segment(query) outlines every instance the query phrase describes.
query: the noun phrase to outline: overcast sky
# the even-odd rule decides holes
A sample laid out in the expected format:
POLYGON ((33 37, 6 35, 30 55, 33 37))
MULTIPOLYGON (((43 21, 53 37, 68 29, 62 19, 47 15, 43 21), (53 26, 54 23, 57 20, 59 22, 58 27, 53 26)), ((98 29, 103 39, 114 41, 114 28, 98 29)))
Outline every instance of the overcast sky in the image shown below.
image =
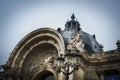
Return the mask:
POLYGON ((79 22, 80 22, 82 30, 91 34, 95 34, 96 36, 96 38, 99 43, 104 45, 104 50, 106 51, 116 49, 116 42, 119 38, 120 41, 120 25, 119 27, 120 19, 120 0, 0 0, 0 65, 5 63, 7 61, 10 54, 14 48, 23 37, 32 31, 43 27, 48 27, 56 29, 59 27, 61 27, 63 31, 64 27, 64 26, 67 20, 71 18, 69 17, 74 13, 79 22))

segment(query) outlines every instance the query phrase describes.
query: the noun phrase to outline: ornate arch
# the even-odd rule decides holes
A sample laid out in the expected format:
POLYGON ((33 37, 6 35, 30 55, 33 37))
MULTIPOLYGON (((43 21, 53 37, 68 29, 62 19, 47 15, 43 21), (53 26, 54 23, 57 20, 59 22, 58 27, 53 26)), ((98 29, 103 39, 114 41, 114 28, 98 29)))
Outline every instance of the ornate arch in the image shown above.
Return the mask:
POLYGON ((23 63, 30 51, 36 47, 37 46, 44 43, 48 43, 54 45, 52 46, 56 47, 56 48, 58 52, 58 56, 60 53, 64 53, 65 48, 64 43, 64 41, 60 33, 53 29, 49 28, 42 28, 37 30, 36 30, 30 33, 21 40, 14 49, 10 56, 8 61, 7 64, 8 65, 12 67, 13 68, 15 68, 21 70, 21 66, 22 68, 23 63))

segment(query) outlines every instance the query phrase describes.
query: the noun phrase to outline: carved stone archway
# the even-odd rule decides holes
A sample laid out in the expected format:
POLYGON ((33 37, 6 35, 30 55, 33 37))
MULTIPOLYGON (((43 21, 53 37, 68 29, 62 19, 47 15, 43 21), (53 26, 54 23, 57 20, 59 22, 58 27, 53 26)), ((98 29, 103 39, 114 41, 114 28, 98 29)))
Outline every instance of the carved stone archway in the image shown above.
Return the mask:
MULTIPOLYGON (((57 56, 59 56, 59 54, 64 53, 65 49, 64 42, 63 38, 60 33, 53 29, 49 28, 43 28, 36 30, 30 33, 22 39, 14 49, 10 56, 8 61, 7 64, 9 66, 14 69, 15 69, 19 72, 22 72, 24 76, 24 80, 26 80, 26 76, 28 76, 28 78, 34 77, 33 76, 35 75, 32 75, 37 73, 37 71, 45 70, 42 68, 49 69, 47 68, 52 69, 53 67, 54 66, 50 67, 51 63, 49 63, 49 61, 50 60, 46 60, 47 63, 45 63, 45 60, 46 59, 52 59, 52 57, 57 56), (38 61, 41 59, 42 60, 42 58, 44 58, 44 60, 42 61, 38 61), (36 62, 41 62, 37 64, 37 65, 33 63, 38 63, 36 62), (42 56, 45 55, 47 56, 41 57, 39 56, 42 56), (39 69, 39 70, 34 71, 36 70, 34 69, 39 69), (44 66, 43 62, 44 63, 46 64, 44 66), (44 67, 41 67, 42 66, 44 67)), ((32 79, 28 79, 30 80, 32 79)))

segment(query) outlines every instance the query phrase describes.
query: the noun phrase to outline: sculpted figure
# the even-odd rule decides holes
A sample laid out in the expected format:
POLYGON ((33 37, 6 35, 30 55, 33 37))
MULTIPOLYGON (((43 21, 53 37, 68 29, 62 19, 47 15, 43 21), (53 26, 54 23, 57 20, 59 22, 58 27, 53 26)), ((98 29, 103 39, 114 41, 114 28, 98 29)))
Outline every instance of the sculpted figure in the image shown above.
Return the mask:
POLYGON ((54 62, 54 58, 55 57, 51 56, 46 59, 45 60, 45 65, 47 63, 51 63, 51 66, 54 62))
POLYGON ((84 52, 84 45, 81 38, 81 35, 78 31, 75 36, 71 38, 70 42, 67 47, 69 49, 73 49, 71 48, 76 47, 80 52, 84 52))

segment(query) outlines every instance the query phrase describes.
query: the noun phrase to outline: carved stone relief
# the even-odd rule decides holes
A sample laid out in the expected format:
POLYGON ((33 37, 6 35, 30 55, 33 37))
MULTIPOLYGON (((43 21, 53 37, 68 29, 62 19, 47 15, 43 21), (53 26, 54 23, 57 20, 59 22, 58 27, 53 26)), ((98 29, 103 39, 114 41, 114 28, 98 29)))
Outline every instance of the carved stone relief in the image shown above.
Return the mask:
POLYGON ((56 48, 53 46, 49 44, 44 44, 42 45, 41 45, 37 47, 31 51, 26 59, 26 60, 23 65, 23 69, 25 70, 23 70, 26 74, 27 75, 30 77, 31 76, 33 76, 38 72, 42 70, 46 70, 46 69, 55 67, 55 62, 56 60, 55 59, 58 54, 56 48))

